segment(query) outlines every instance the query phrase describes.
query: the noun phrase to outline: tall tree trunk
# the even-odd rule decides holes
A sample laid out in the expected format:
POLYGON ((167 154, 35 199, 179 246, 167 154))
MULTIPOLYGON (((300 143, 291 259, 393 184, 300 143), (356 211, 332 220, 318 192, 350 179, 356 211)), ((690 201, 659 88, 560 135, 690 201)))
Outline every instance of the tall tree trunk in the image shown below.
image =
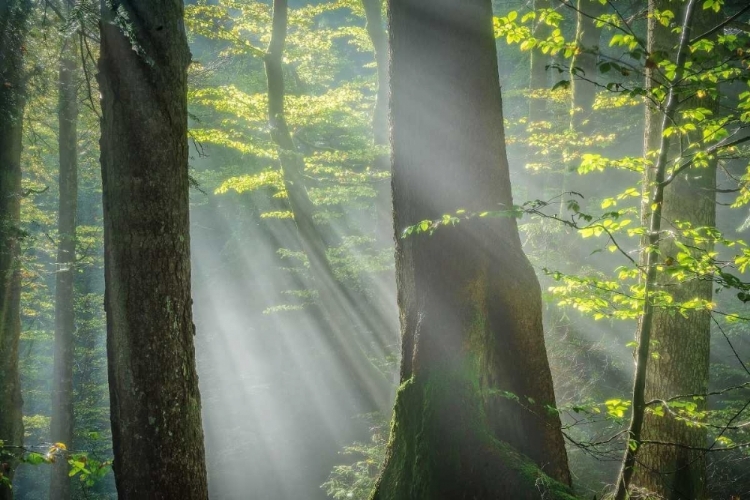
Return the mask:
POLYGON ((598 89, 596 85, 598 70, 597 66, 602 28, 596 26, 595 18, 602 15, 606 9, 606 5, 602 5, 598 0, 577 0, 577 23, 576 38, 578 45, 578 50, 571 62, 571 108, 572 114, 571 127, 580 133, 590 130, 594 125, 587 120, 592 111, 596 95, 598 89))
MULTIPOLYGON (((577 24, 576 31, 577 51, 572 60, 570 70, 571 92, 571 113, 570 128, 581 137, 593 131, 593 123, 590 118, 598 89, 596 84, 598 71, 597 65, 599 53, 599 46, 602 28, 597 27, 594 19, 604 13, 606 7, 597 0, 577 0, 577 24)), ((581 191, 574 179, 578 164, 573 161, 568 161, 562 173, 560 205, 559 214, 565 214, 567 210, 567 202, 570 198, 564 195, 571 191, 581 191)), ((569 151, 565 156, 576 158, 569 151)))
MULTIPOLYGON (((544 120, 545 116, 547 101, 540 96, 534 94, 549 88, 547 67, 550 61, 549 55, 543 53, 540 49, 531 50, 530 59, 530 72, 529 89, 531 94, 529 102, 529 121, 532 125, 536 122, 544 120)), ((551 5, 549 0, 534 0, 533 6, 536 16, 533 34, 536 39, 546 39, 551 33, 551 27, 540 19, 543 10, 550 9, 551 5)))
MULTIPOLYGON (((376 103, 373 118, 373 125, 374 145, 379 146, 385 146, 389 145, 388 128, 388 73, 389 59, 387 35, 383 25, 382 10, 383 0, 361 0, 366 18, 366 29, 373 46, 377 71, 377 90, 376 103)), ((388 155, 380 155, 382 170, 388 170, 388 155)))
POLYGON ((26 99, 24 66, 25 38, 27 33, 31 2, 27 0, 0 0, 0 440, 4 443, 0 448, 0 500, 10 500, 13 495, 10 485, 18 461, 14 458, 23 442, 22 402, 18 364, 18 350, 20 334, 20 264, 19 260, 20 240, 23 234, 20 228, 21 164, 23 117, 26 99))
POLYGON ((565 498, 570 478, 559 418, 545 408, 556 403, 543 338, 540 288, 533 270, 522 251, 515 218, 475 218, 434 232, 401 238, 403 230, 424 220, 435 220, 458 209, 473 211, 511 209, 512 200, 507 159, 504 144, 503 121, 490 0, 392 0, 390 5, 393 189, 397 255, 397 279, 402 332, 401 380, 384 471, 373 496, 376 500, 484 498, 565 498))
POLYGON ((272 38, 265 57, 269 101, 268 112, 272 138, 277 146, 289 203, 297 227, 301 245, 308 259, 318 292, 319 304, 328 323, 327 340, 330 348, 356 385, 360 397, 368 407, 368 411, 380 410, 385 412, 392 402, 390 385, 384 374, 370 360, 366 349, 357 338, 357 330, 364 327, 354 312, 356 308, 343 287, 338 281, 326 253, 326 245, 312 217, 316 210, 308 195, 303 176, 305 163, 292 138, 285 119, 284 98, 285 92, 282 61, 288 22, 288 6, 286 0, 273 0, 273 23, 272 38))
MULTIPOLYGON (((389 84, 389 59, 387 35, 383 25, 382 9, 383 5, 383 0, 361 0, 365 12, 367 33, 373 45, 377 72, 377 94, 372 123, 373 133, 373 143, 377 151, 375 156, 374 167, 376 171, 386 171, 390 170, 388 149, 389 145, 388 114, 389 84)), ((390 184, 383 182, 377 187, 375 236, 379 245, 385 246, 392 244, 392 205, 390 184)))
MULTIPOLYGON (((658 140, 656 147, 646 144, 657 154, 654 164, 646 174, 646 197, 644 213, 647 220, 647 228, 642 261, 645 268, 644 289, 644 302, 636 334, 637 342, 635 375, 632 396, 632 413, 628 431, 628 440, 615 494, 615 500, 625 500, 629 497, 634 474, 640 467, 640 452, 643 447, 646 413, 648 380, 652 377, 651 347, 654 339, 665 334, 657 329, 663 327, 670 328, 673 322, 662 315, 667 313, 656 308, 653 297, 660 287, 658 267, 660 262, 662 242, 669 241, 663 236, 662 227, 665 222, 670 223, 670 219, 665 219, 665 210, 673 210, 667 206, 666 196, 672 196, 675 182, 680 182, 677 171, 667 176, 667 167, 672 162, 670 158, 672 139, 663 132, 677 121, 680 98, 678 84, 682 79, 685 69, 697 0, 688 0, 684 13, 675 62, 674 77, 666 83, 668 89, 662 112, 659 117, 649 121, 648 136, 658 140)), ((676 374, 684 370, 672 370, 665 364, 658 369, 673 382, 676 374)), ((705 353, 698 353, 684 359, 700 362, 705 353)), ((700 319, 695 317, 696 325, 688 325, 695 332, 700 319)), ((678 463, 681 471, 688 464, 678 463)), ((665 338, 672 341, 676 333, 665 338)), ((676 190, 675 196, 685 195, 676 190)), ((696 366, 696 370, 702 370, 704 366, 696 366)), ((674 355, 685 355, 675 350, 674 355)), ((668 380, 664 385, 672 385, 668 380)))
MULTIPOLYGON (((659 356, 649 362, 646 374, 645 401, 664 400, 683 394, 702 394, 708 391, 711 317, 709 311, 689 311, 685 316, 666 310, 655 309, 653 317, 652 345, 659 356)), ((705 447, 707 436, 706 429, 675 419, 668 410, 662 418, 647 412, 643 424, 643 439, 674 443, 674 446, 644 446, 638 456, 638 464, 633 479, 633 486, 672 500, 704 499, 706 494, 706 460, 704 451, 689 449, 705 447)), ((691 168, 675 179, 664 193, 662 216, 665 223, 672 224, 676 221, 689 223, 694 228, 715 226, 716 212, 716 162, 706 168, 691 168)), ((711 300, 713 287, 711 280, 695 279, 681 283, 672 283, 664 276, 664 285, 668 285, 675 303, 682 303, 695 298, 711 300)), ((670 54, 679 41, 677 36, 650 16, 648 23, 648 51, 653 54, 670 54)), ((661 112, 652 106, 646 108, 645 153, 651 156, 657 153, 661 140, 661 112)), ((677 241, 705 251, 711 251, 711 244, 687 240, 676 235, 668 235, 659 242, 659 251, 664 258, 674 257, 681 251, 676 245, 677 241)), ((704 10, 693 22, 693 32, 702 33, 712 27, 717 16, 704 10)), ((706 99, 699 101, 694 99, 681 104, 682 108, 698 106, 718 111, 717 102, 706 99)), ((674 7, 666 0, 650 0, 648 12, 661 11, 674 7)), ((655 174, 654 168, 648 168, 644 176, 644 186, 653 186, 655 174)), ((646 86, 653 87, 660 76, 657 71, 649 70, 646 86)), ((701 412, 706 408, 706 400, 693 401, 701 412)), ((648 217, 651 211, 648 205, 644 205, 644 216, 648 217)), ((672 148, 671 153, 678 154, 678 148, 672 148)))
POLYGON ((192 314, 189 227, 187 113, 187 70, 191 57, 185 36, 182 0, 102 0, 100 83, 102 98, 102 121, 101 154, 104 218, 107 343, 115 479, 120 500, 208 498, 198 380, 196 371, 192 314))
MULTIPOLYGON (((75 320, 74 284, 76 260, 76 230, 78 185, 77 178, 77 122, 78 118, 77 71, 78 65, 77 32, 64 39, 61 55, 58 86, 59 161, 58 253, 57 258, 55 300, 55 333, 51 431, 50 435, 53 443, 63 443, 70 449, 73 445, 74 420, 73 403, 73 359, 75 320)), ((50 500, 66 500, 70 498, 71 487, 66 454, 55 462, 51 475, 50 500)), ((65 6, 69 12, 74 5, 72 1, 66 0, 65 6)))

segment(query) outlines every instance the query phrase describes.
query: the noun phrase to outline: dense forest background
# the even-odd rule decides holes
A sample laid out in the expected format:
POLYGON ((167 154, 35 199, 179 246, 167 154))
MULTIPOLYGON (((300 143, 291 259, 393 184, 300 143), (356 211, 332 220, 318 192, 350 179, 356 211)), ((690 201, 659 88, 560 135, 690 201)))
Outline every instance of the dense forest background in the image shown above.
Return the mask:
MULTIPOLYGON (((512 383, 481 388, 490 408, 516 407, 560 421, 573 485, 563 495, 546 483, 566 480, 535 456, 539 498, 597 498, 616 492, 625 476, 633 498, 741 498, 750 495, 750 316, 748 179, 750 10, 743 0, 512 1, 492 1, 493 59, 499 70, 488 77, 502 89, 502 110, 492 102, 502 125, 490 135, 505 145, 514 201, 481 207, 443 203, 433 216, 396 227, 398 255, 430 237, 453 250, 449 234, 473 235, 475 220, 512 221, 540 285, 546 349, 556 402, 546 406, 516 388, 546 376, 520 359, 506 376, 512 383)), ((190 250, 194 336, 209 495, 218 499, 370 499, 386 458, 394 400, 404 396, 401 331, 409 321, 396 279, 390 147, 407 116, 389 126, 387 89, 409 88, 388 71, 419 72, 395 57, 389 65, 389 6, 380 0, 197 0, 184 2, 184 24, 192 60, 187 70, 190 250), (288 17, 282 36, 278 17, 282 5, 288 17)), ((128 34, 127 47, 140 56, 151 50, 117 13, 101 21, 100 3, 87 0, 0 1, 0 101, 24 86, 19 224, 3 222, 1 237, 18 241, 20 339, 15 352, 23 401, 23 439, 0 434, 4 479, 14 468, 12 498, 116 498, 107 362, 102 167, 127 155, 117 136, 99 137, 119 88, 106 79, 107 64, 118 65, 116 46, 100 63, 101 23, 128 34), (23 67, 19 82, 10 79, 12 67, 23 67)), ((473 170, 465 165, 451 177, 438 167, 420 172, 424 198, 462 199, 445 193, 471 191, 473 170)), ((451 108, 424 78, 422 90, 398 102, 428 102, 445 121, 451 108)), ((439 271, 473 255, 427 250, 439 271)), ((168 147, 159 135, 140 152, 158 164, 168 147)), ((461 127, 492 123, 480 102, 461 127)), ((514 246, 502 240, 480 240, 502 254, 514 246)), ((450 54, 446 47, 445 67, 474 53, 450 54)), ((11 178, 8 158, 0 156, 6 187, 11 178)), ((11 366, 11 350, 4 343, 0 363, 11 366)), ((18 118, 0 113, 6 131, 18 118)), ((14 411, 0 405, 0 425, 14 411)), ((11 498, 7 484, 0 482, 0 499, 11 498)), ((439 0, 430 9, 451 8, 449 0, 439 0)), ((117 170, 110 170, 110 186, 118 186, 117 170)), ((445 40, 463 41, 446 27, 445 40)), ((0 382, 10 392, 10 369, 0 382)), ((393 437, 389 457, 399 454, 393 437)))

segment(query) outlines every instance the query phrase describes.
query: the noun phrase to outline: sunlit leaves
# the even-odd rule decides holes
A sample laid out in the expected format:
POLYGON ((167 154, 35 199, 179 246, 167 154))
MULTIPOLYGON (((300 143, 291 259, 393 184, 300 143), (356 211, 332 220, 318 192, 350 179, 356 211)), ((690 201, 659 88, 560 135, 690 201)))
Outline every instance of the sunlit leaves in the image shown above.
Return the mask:
POLYGON ((675 17, 674 11, 668 10, 662 10, 654 9, 650 15, 659 22, 662 26, 666 27, 670 26, 675 17))
POLYGON ((604 406, 605 405, 608 415, 614 418, 623 418, 630 407, 632 402, 619 399, 611 399, 604 402, 604 406))
POLYGON ((510 11, 507 15, 494 18, 495 37, 504 39, 509 44, 519 44, 522 51, 535 49, 545 54, 555 55, 562 52, 567 59, 575 53, 575 44, 566 40, 560 27, 563 17, 560 13, 552 9, 540 9, 534 12, 525 13, 519 20, 517 11, 510 11), (544 24, 550 28, 549 37, 539 38, 534 36, 534 24, 544 24))
POLYGON ((704 0, 703 5, 703 10, 712 10, 715 12, 719 12, 724 2, 723 0, 704 0))
POLYGON ((630 51, 632 51, 642 44, 634 35, 627 33, 618 33, 613 35, 610 39, 609 44, 610 47, 622 46, 626 47, 630 51))
POLYGON ((278 193, 284 190, 282 173, 278 170, 265 170, 257 174, 229 178, 216 189, 216 194, 222 194, 232 190, 241 193, 249 191, 253 191, 263 187, 273 187, 278 193))
POLYGON ((642 157, 625 157, 617 159, 608 158, 600 154, 588 153, 584 153, 581 157, 581 162, 578 168, 579 174, 587 174, 596 171, 604 171, 610 169, 622 169, 638 173, 643 172, 646 166, 651 163, 642 157))

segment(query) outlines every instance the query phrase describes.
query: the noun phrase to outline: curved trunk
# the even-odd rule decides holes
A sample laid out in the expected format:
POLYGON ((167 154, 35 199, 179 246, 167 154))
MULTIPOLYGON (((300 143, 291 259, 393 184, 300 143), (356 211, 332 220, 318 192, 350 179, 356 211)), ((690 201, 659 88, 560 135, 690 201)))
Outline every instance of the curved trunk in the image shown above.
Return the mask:
POLYGON ((326 252, 327 248, 320 231, 313 218, 316 209, 307 193, 304 177, 305 160, 297 149, 286 123, 284 103, 285 90, 282 61, 288 22, 288 6, 286 0, 274 0, 272 37, 264 60, 267 78, 269 103, 268 108, 269 122, 272 138, 277 146, 290 208, 293 214, 302 248, 307 257, 318 293, 319 304, 327 322, 325 332, 328 345, 356 386, 359 398, 366 407, 366 411, 386 411, 391 405, 391 387, 386 377, 369 357, 367 348, 358 337, 358 332, 367 328, 356 313, 356 306, 346 290, 336 278, 326 252))
POLYGON ((183 26, 183 0, 102 0, 101 49, 99 81, 102 95, 102 117, 101 158, 103 191, 108 365, 115 478, 120 500, 182 499, 201 500, 208 498, 198 384, 193 339, 195 331, 192 319, 188 189, 187 94, 187 68, 191 58, 183 26))
POLYGON ((402 335, 401 387, 398 393, 385 467, 373 497, 380 499, 540 498, 539 486, 552 498, 565 498, 570 478, 558 414, 547 411, 555 400, 544 344, 539 283, 522 249, 514 217, 474 218, 452 227, 441 227, 432 235, 422 233, 400 238, 405 228, 463 209, 479 212, 513 207, 505 145, 491 4, 489 0, 391 0, 391 98, 394 214, 397 239, 397 276, 402 335))
POLYGON ((16 458, 23 443, 22 401, 18 365, 18 348, 21 328, 20 319, 20 243, 23 233, 20 227, 21 165, 23 118, 25 103, 24 46, 31 3, 27 0, 0 0, 0 441, 4 443, 0 447, 0 500, 10 500, 13 495, 10 485, 18 462, 16 458))
MULTIPOLYGON (((65 39, 60 63, 58 87, 59 155, 58 253, 57 258, 55 300, 55 328, 52 409, 50 438, 53 443, 63 442, 69 449, 73 447, 74 417, 73 406, 73 357, 75 322, 74 304, 74 283, 76 264, 77 174, 77 126, 78 114, 77 77, 78 59, 76 33, 65 39)), ((71 479, 68 475, 69 469, 66 458, 55 461, 51 475, 50 500, 65 500, 70 498, 71 479)))

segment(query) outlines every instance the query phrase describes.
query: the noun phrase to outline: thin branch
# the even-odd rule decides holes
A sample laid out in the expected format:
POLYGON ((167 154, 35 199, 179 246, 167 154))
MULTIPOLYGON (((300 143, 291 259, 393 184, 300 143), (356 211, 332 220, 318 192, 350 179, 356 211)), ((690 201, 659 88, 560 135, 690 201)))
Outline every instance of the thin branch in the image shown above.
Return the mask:
POLYGON ((714 27, 690 41, 690 44, 692 44, 708 37, 719 31, 734 21, 746 12, 750 11, 750 3, 736 13, 714 27))
POLYGON ((716 395, 721 395, 732 391, 750 387, 750 382, 745 382, 745 383, 730 387, 720 390, 703 393, 687 394, 675 396, 669 398, 665 400, 663 399, 655 399, 648 402, 644 405, 649 406, 660 403, 664 404, 683 399, 690 399, 698 397, 702 397, 703 398, 716 395))
POLYGON ((718 322, 713 316, 712 313, 711 318, 712 320, 717 326, 727 342, 734 354, 734 355, 742 367, 745 372, 750 376, 750 371, 741 358, 724 330, 718 322))

